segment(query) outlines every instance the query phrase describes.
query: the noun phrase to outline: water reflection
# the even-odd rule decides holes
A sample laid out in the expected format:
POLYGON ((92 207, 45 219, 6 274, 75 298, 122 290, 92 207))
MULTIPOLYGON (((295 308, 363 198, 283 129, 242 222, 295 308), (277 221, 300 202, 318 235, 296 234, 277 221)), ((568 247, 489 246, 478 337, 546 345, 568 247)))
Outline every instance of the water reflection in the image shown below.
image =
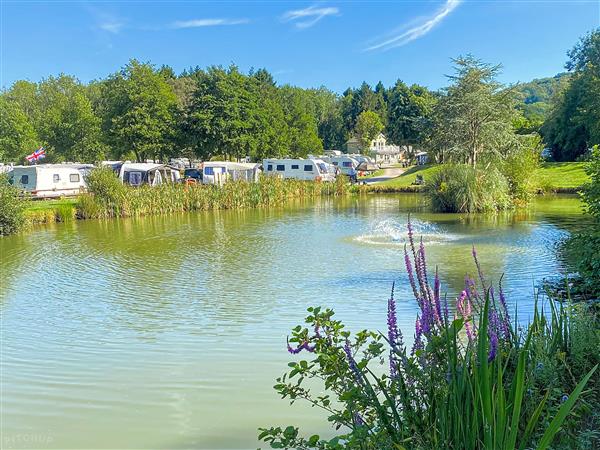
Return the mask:
POLYGON ((291 327, 301 322, 309 305, 328 305, 353 329, 385 327, 385 305, 392 281, 397 281, 399 323, 406 336, 411 336, 416 310, 403 265, 406 219, 410 211, 419 234, 425 237, 430 267, 438 266, 450 299, 462 288, 465 272, 474 273, 470 249, 475 245, 487 277, 497 281, 503 273, 510 301, 526 314, 532 304, 532 286, 539 278, 567 269, 556 257, 555 245, 582 220, 577 199, 541 198, 528 211, 493 215, 430 214, 420 195, 370 195, 312 202, 302 201, 282 209, 223 211, 107 221, 87 221, 56 225, 0 240, 2 285, 0 289, 3 326, 3 433, 8 436, 34 431, 53 435, 48 447, 61 448, 103 447, 110 448, 254 448, 257 426, 299 423, 310 433, 328 433, 326 422, 311 409, 289 408, 270 388, 286 364, 285 337, 291 327))

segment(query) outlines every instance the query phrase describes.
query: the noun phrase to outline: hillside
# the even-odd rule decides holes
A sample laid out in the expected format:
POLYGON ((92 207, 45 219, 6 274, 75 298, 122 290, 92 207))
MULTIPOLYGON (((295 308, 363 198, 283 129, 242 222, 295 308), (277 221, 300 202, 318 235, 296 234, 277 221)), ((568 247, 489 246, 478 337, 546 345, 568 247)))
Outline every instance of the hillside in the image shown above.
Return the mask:
POLYGON ((520 106, 526 118, 531 119, 544 119, 549 111, 552 101, 553 96, 558 92, 565 87, 568 82, 570 75, 569 73, 560 73, 553 77, 549 77, 537 79, 519 85, 516 89, 522 96, 522 103, 520 106))

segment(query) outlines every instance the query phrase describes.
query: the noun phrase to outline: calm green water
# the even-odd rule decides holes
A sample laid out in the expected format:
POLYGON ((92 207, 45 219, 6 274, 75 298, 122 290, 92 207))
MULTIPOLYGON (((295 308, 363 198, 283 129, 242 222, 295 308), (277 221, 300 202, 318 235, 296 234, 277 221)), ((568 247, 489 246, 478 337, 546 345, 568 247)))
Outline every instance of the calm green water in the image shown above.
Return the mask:
POLYGON ((452 294, 460 290, 466 270, 472 273, 471 246, 475 243, 486 275, 496 280, 504 273, 511 304, 518 304, 523 317, 531 310, 533 285, 542 277, 566 270, 556 255, 556 244, 582 219, 577 198, 540 198, 530 211, 513 215, 467 217, 427 213, 418 196, 373 196, 299 204, 285 210, 226 211, 131 220, 77 222, 38 229, 32 233, 0 239, 1 270, 2 354, 2 448, 186 448, 219 449, 257 448, 256 429, 261 426, 299 424, 309 434, 330 432, 318 411, 280 400, 272 389, 274 378, 282 373, 290 357, 284 349, 287 331, 301 321, 309 305, 329 305, 353 328, 384 329, 387 298, 392 281, 396 280, 400 322, 405 335, 411 335, 417 306, 410 296, 402 256, 407 212, 412 212, 416 228, 427 244, 429 266, 439 265, 445 289, 452 294))

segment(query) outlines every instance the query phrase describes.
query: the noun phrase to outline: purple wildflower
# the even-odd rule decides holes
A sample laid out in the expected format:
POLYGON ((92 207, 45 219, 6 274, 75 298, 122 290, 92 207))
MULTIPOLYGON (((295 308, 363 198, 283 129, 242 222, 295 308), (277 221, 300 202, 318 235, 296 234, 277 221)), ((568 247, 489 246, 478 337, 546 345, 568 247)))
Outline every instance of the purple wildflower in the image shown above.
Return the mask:
POLYGON ((307 341, 302 342, 298 347, 294 348, 291 346, 288 338, 287 343, 287 349, 289 353, 293 354, 297 354, 301 352, 303 350, 305 350, 309 352, 314 353, 316 348, 316 344, 311 346, 307 341))
POLYGON ((433 298, 435 309, 435 314, 437 322, 442 322, 442 316, 440 296, 440 281, 437 266, 436 269, 434 281, 433 298))
POLYGON ((502 310, 502 320, 503 318, 502 325, 503 329, 504 339, 508 341, 510 338, 511 332, 510 317, 508 311, 506 300, 502 287, 501 280, 499 286, 499 295, 500 303, 502 310))
POLYGON ((474 244, 472 248, 472 253, 477 269, 480 280, 483 287, 485 288, 485 282, 480 264, 478 260, 477 254, 474 244))
POLYGON ((396 347, 396 340, 398 336, 398 321, 396 315, 396 300, 394 300, 394 283, 392 283, 392 294, 388 301, 388 339, 392 347, 396 347))
POLYGON ((409 255, 406 246, 406 244, 404 249, 405 257, 405 263, 407 271, 410 284, 413 291, 414 296, 418 303, 420 303, 419 298, 419 294, 417 290, 414 275, 412 266, 409 255))
POLYGON ((418 349, 422 349, 423 347, 422 336, 423 330, 421 322, 419 315, 417 315, 417 318, 415 324, 415 338, 412 350, 411 351, 411 355, 415 356, 414 355, 418 349))
POLYGON ((457 301, 457 310, 460 314, 464 320, 465 328, 469 342, 473 342, 475 335, 475 331, 473 326, 470 321, 471 316, 472 312, 472 306, 467 291, 463 290, 457 301))
POLYGON ((426 299, 423 303, 423 307, 422 309, 423 315, 421 319, 421 326, 423 334, 429 336, 432 330, 434 317, 433 318, 433 313, 432 306, 426 299))
POLYGON ((498 316, 494 308, 490 308, 488 315, 488 334, 490 345, 488 356, 488 363, 495 359, 498 346, 498 341, 499 321, 498 316))
POLYGON ((356 381, 360 383, 361 377, 361 375, 355 360, 354 359, 352 355, 352 351, 351 351, 349 342, 347 339, 344 346, 344 351, 346 355, 348 362, 350 368, 353 373, 356 380, 356 381))

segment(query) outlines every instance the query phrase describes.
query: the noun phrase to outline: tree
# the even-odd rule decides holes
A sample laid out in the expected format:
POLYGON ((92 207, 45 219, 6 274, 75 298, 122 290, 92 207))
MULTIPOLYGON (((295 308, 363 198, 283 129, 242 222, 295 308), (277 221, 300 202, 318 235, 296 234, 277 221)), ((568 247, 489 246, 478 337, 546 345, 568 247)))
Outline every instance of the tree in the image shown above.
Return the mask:
POLYGON ((6 95, 0 95, 0 160, 5 161, 18 162, 23 160, 26 155, 36 150, 39 145, 39 140, 32 124, 17 102, 7 99, 6 95))
POLYGON ((69 161, 94 162, 103 158, 105 149, 101 141, 101 120, 95 113, 86 92, 86 87, 73 77, 61 74, 57 77, 51 77, 39 83, 37 97, 40 109, 40 116, 36 127, 39 135, 47 149, 48 160, 59 161, 69 161))
POLYGON ((455 162, 468 163, 475 168, 481 157, 488 158, 505 154, 518 143, 512 124, 515 117, 519 114, 515 107, 514 90, 507 89, 495 80, 501 66, 492 66, 470 56, 454 59, 456 75, 450 76, 451 85, 445 90, 445 94, 440 100, 434 110, 433 124, 429 144, 433 149, 433 153, 442 153, 445 159, 455 162))
POLYGON ((417 85, 413 85, 409 88, 399 79, 394 86, 389 92, 388 97, 388 115, 387 136, 390 141, 398 145, 407 145, 419 143, 423 139, 431 118, 432 110, 436 100, 434 96, 427 88, 417 85))
POLYGON ((561 161, 572 160, 585 153, 595 144, 600 143, 600 28, 583 37, 568 54, 569 58, 565 67, 572 72, 568 85, 558 96, 553 105, 549 116, 544 123, 541 130, 545 143, 551 148, 554 158, 561 161))
POLYGON ((285 115, 290 137, 290 155, 294 157, 304 157, 310 154, 318 154, 322 152, 323 148, 322 142, 318 135, 317 120, 314 114, 309 113, 312 106, 309 97, 302 89, 288 86, 284 86, 281 90, 281 102, 285 115))
POLYGON ((177 106, 177 98, 172 87, 161 72, 155 70, 152 65, 132 60, 120 71, 109 78, 103 87, 105 102, 102 108, 104 116, 104 127, 115 156, 120 157, 132 151, 137 161, 145 161, 148 157, 164 159, 174 152, 174 119, 177 106))
POLYGON ((363 150, 367 150, 369 147, 372 140, 383 130, 384 126, 378 114, 372 111, 364 111, 358 117, 355 129, 355 133, 361 144, 363 150))

